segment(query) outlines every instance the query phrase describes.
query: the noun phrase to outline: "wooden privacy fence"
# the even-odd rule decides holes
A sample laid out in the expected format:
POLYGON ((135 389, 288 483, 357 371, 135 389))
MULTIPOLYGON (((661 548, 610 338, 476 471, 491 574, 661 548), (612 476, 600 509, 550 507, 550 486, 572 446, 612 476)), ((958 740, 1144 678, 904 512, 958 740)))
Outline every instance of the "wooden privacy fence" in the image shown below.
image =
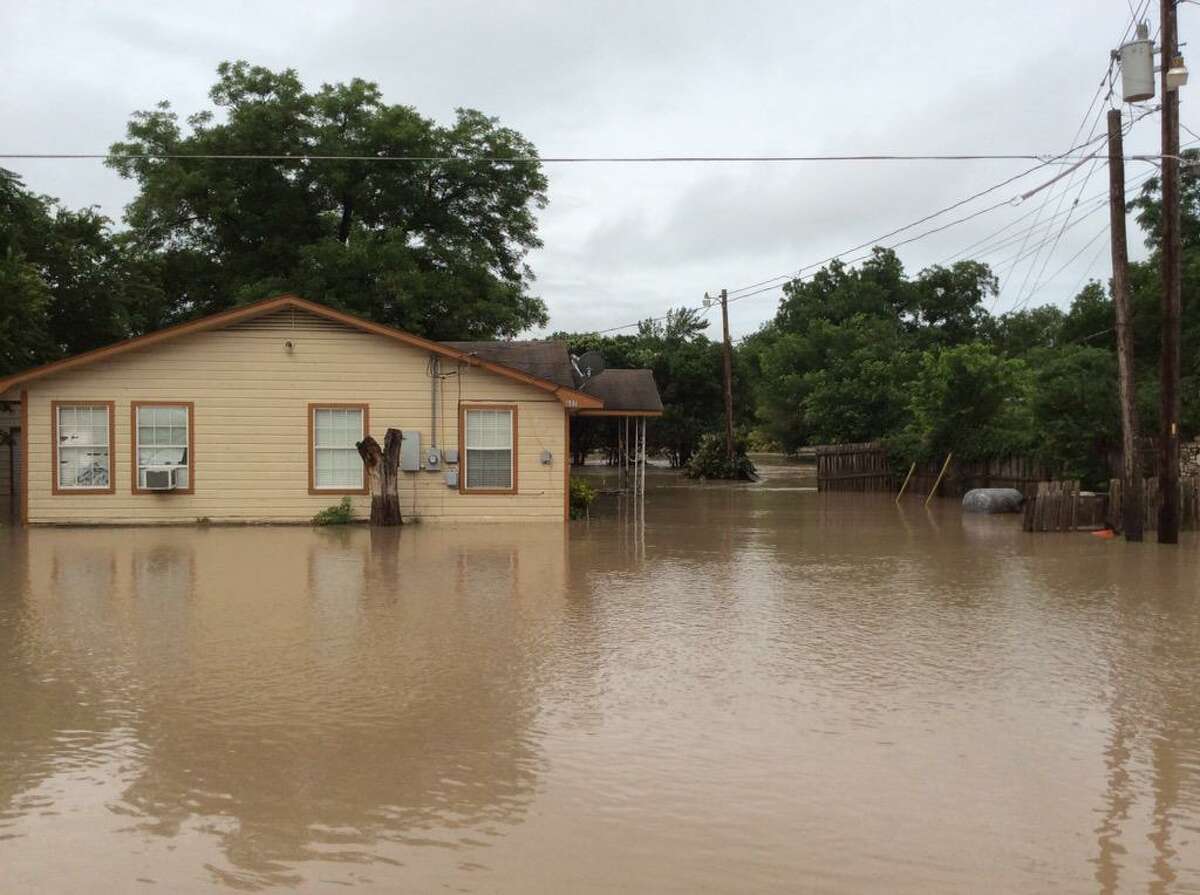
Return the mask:
MULTIPOLYGON (((1191 476, 1180 478, 1180 526, 1181 530, 1200 530, 1200 477, 1191 476)), ((1159 489, 1159 481, 1157 477, 1150 477, 1143 480, 1144 531, 1157 530, 1158 516, 1161 505, 1161 497, 1159 489)), ((1123 492, 1121 479, 1111 479, 1110 484, 1107 518, 1108 525, 1115 530, 1121 530, 1123 492)))
MULTIPOLYGON (((1032 496, 1036 491, 1038 484, 1051 478, 1048 470, 1036 461, 1023 457, 1008 457, 977 461, 953 461, 948 472, 939 489, 939 495, 947 497, 958 497, 975 488, 1013 488, 1019 490, 1027 497, 1032 496)), ((909 486, 910 492, 920 495, 927 494, 937 478, 942 461, 936 460, 923 464, 919 463, 909 486)))
POLYGON ((1106 527, 1107 495, 1081 492, 1077 480, 1043 482, 1039 482, 1035 494, 1026 498, 1023 511, 1023 530, 1033 532, 1097 531, 1106 527))
MULTIPOLYGON (((891 469, 885 447, 877 442, 816 446, 818 489, 822 491, 895 491, 900 486, 897 477, 891 469)), ((1028 497, 1034 494, 1038 484, 1051 478, 1048 470, 1036 461, 1022 457, 1009 457, 982 461, 952 461, 938 490, 938 496, 960 497, 968 490, 981 487, 1009 487, 1018 489, 1028 497)), ((905 494, 925 498, 937 480, 945 459, 938 459, 925 463, 917 463, 905 494)), ((908 463, 900 470, 901 476, 907 471, 908 463)))
POLYGON ((889 465, 886 449, 878 442, 815 446, 818 486, 819 491, 891 491, 895 484, 889 465))

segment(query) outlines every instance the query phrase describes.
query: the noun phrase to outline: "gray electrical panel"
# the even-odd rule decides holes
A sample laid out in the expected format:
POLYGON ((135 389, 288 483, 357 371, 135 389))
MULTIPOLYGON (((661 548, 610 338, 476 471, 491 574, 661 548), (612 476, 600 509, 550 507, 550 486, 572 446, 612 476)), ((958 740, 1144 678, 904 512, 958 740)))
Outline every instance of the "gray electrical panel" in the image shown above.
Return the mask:
POLYGON ((446 485, 450 488, 458 488, 458 476, 459 474, 457 469, 447 469, 445 473, 445 479, 446 485))
POLYGON ((403 438, 401 446, 400 469, 405 472, 418 472, 421 468, 421 442, 419 430, 403 430, 403 438))

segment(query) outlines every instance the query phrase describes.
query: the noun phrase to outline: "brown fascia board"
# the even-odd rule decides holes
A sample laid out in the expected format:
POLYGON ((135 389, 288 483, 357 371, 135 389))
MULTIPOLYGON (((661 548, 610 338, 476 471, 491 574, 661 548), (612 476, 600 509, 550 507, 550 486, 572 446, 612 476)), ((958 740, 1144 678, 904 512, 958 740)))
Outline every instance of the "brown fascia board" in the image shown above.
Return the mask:
POLYGON ((284 309, 298 309, 361 331, 381 336, 465 364, 487 370, 503 377, 539 388, 552 394, 569 409, 603 408, 603 402, 595 397, 504 365, 484 360, 442 344, 289 294, 284 294, 180 324, 23 371, 0 380, 0 396, 16 386, 189 335, 225 327, 284 309))

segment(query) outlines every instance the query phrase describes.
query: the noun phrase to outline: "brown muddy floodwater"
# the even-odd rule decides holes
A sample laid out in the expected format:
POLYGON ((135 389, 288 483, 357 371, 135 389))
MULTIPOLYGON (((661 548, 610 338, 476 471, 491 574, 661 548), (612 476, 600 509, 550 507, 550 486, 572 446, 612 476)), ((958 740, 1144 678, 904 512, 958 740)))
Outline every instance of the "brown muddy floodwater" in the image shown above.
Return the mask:
POLYGON ((685 487, 656 474, 642 531, 603 506, 590 524, 321 530, 301 528, 0 531, 0 893, 261 890, 404 892, 1200 892, 1200 541, 1192 534, 1178 550, 1074 535, 1023 535, 1013 518, 961 518, 954 501, 895 508, 888 498, 818 495, 793 473, 774 469, 768 482, 748 487, 685 487))

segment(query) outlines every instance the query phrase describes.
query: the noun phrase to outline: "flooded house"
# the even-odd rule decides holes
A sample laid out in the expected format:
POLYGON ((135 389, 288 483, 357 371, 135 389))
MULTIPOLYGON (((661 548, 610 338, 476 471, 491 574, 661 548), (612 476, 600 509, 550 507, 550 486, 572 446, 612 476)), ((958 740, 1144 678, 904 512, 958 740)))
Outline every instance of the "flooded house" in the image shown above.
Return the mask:
POLYGON ((369 512, 366 474, 355 445, 370 433, 380 441, 388 428, 402 430, 400 501, 404 514, 424 520, 493 521, 563 520, 568 517, 570 418, 579 415, 646 417, 663 412, 650 371, 612 371, 592 377, 575 363, 564 342, 436 342, 287 294, 204 317, 0 379, 0 408, 6 408, 6 482, 21 521, 30 524, 174 524, 203 522, 292 523, 308 521, 316 512, 349 496, 357 519, 369 512))

